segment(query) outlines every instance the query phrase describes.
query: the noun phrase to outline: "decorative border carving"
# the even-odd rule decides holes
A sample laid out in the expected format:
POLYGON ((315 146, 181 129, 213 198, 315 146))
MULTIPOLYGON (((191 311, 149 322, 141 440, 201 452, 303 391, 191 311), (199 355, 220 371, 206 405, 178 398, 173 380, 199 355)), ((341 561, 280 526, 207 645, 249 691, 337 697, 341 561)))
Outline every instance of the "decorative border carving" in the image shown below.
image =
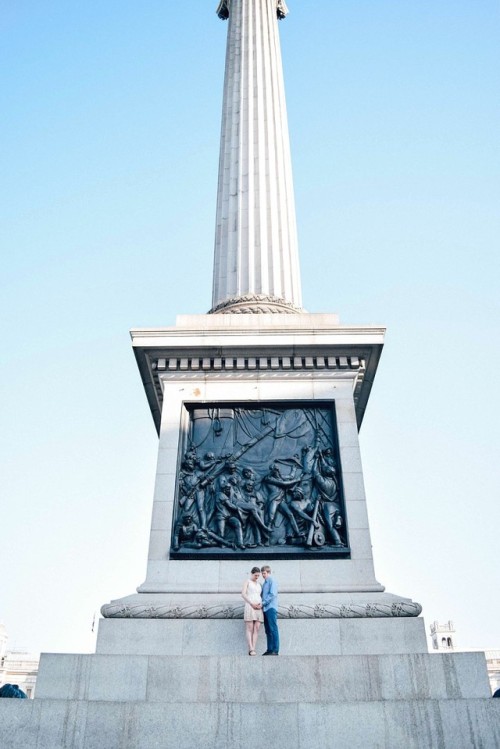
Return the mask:
POLYGON ((273 313, 297 314, 305 311, 301 308, 291 303, 282 298, 270 295, 254 294, 249 294, 228 299, 212 308, 207 314, 259 314, 273 313))
POLYGON ((354 401, 357 406, 366 373, 366 360, 357 356, 331 356, 327 350, 323 356, 286 356, 226 357, 201 356, 195 357, 168 356, 151 359, 150 363, 152 380, 159 403, 163 401, 163 392, 160 380, 160 375, 179 378, 203 376, 209 371, 218 377, 227 377, 238 376, 243 372, 250 375, 265 371, 270 379, 278 374, 284 378, 296 378, 314 372, 315 376, 328 377, 333 370, 341 374, 348 371, 357 373, 354 391, 354 401))
MULTIPOLYGON (((278 615, 280 619, 308 619, 329 618, 333 619, 350 618, 388 618, 415 617, 419 616, 422 610, 422 606, 415 602, 401 602, 383 603, 293 605, 279 606, 278 615)), ((110 603, 102 606, 101 613, 104 618, 145 619, 243 619, 244 604, 224 603, 212 605, 197 605, 183 606, 110 603)))
POLYGON ((246 371, 251 372, 257 370, 265 371, 316 370, 337 370, 341 372, 347 370, 355 370, 363 377, 366 367, 366 361, 356 356, 332 356, 327 354, 322 356, 270 356, 240 357, 228 356, 215 357, 211 356, 183 357, 178 356, 157 358, 151 361, 151 370, 161 372, 223 372, 228 373, 246 371))

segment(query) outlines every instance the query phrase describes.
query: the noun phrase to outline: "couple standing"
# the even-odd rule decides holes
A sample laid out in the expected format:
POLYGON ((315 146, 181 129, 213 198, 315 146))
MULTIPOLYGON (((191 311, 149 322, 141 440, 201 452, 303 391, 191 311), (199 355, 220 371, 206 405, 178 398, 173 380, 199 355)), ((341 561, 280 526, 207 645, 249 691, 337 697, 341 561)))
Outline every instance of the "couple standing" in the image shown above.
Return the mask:
POLYGON ((250 656, 256 656, 256 646, 260 624, 264 622, 267 641, 267 651, 262 655, 279 655, 279 635, 277 623, 278 589, 276 580, 272 577, 271 568, 267 564, 261 568, 252 567, 250 578, 245 581, 242 591, 242 596, 245 602, 244 616, 246 635, 250 656), (259 581, 260 573, 264 579, 262 587, 259 581))

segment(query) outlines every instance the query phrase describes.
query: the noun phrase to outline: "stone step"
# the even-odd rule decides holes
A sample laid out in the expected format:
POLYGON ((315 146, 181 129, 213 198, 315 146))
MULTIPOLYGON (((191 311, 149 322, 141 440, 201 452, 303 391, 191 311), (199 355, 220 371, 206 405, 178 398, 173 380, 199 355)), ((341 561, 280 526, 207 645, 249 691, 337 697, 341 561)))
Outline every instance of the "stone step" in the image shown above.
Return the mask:
MULTIPOLYGON (((253 746, 265 749, 402 749, 497 749, 500 745, 500 700, 489 699, 418 700, 391 700, 311 703, 307 701, 279 704, 271 702, 219 703, 188 703, 80 701, 74 700, 0 700, 0 746, 5 749, 247 749, 253 746)), ((250 680, 246 685, 247 693, 254 690, 250 680)))
POLYGON ((210 703, 273 704, 369 702, 383 700, 420 700, 486 698, 491 696, 484 653, 430 654, 352 656, 289 656, 267 657, 231 656, 151 656, 42 654, 36 690, 37 699, 67 699, 97 701, 140 701, 176 704, 210 703))

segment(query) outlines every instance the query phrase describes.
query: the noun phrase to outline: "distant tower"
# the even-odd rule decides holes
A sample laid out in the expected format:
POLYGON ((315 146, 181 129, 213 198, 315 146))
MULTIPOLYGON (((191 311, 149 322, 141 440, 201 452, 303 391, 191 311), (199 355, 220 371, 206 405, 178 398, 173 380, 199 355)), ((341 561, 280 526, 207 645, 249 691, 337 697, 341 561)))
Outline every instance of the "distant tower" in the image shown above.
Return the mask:
POLYGON ((432 641, 433 650, 444 651, 456 650, 455 631, 453 622, 449 621, 443 624, 435 621, 430 626, 430 630, 432 641))
POLYGON ((284 0, 221 0, 217 13, 223 19, 229 19, 224 88, 217 201, 212 313, 295 313, 301 311, 301 294, 292 172, 278 23, 288 12, 284 0))
POLYGON ((5 626, 0 622, 0 666, 2 665, 6 652, 6 646, 8 639, 8 635, 6 631, 5 626))

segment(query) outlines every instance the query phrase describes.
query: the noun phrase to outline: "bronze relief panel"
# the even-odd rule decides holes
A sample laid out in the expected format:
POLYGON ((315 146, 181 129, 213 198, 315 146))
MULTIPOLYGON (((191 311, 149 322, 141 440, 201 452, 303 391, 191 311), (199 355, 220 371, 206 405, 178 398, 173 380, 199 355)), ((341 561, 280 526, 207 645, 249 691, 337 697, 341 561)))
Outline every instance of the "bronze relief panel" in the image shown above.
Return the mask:
POLYGON ((203 558, 209 559, 254 557, 277 558, 349 557, 349 550, 340 465, 334 403, 261 402, 245 403, 183 404, 187 433, 181 449, 177 474, 174 518, 170 558, 203 558))

